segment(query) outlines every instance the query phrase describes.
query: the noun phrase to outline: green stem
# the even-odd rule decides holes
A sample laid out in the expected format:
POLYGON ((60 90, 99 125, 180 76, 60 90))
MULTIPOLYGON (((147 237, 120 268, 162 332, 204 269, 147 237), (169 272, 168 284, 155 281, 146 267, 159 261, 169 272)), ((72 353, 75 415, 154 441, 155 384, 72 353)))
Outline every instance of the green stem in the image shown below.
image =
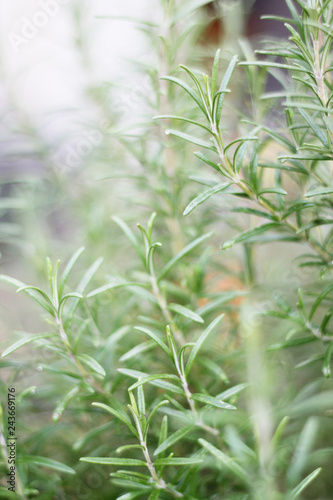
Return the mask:
POLYGON ((151 274, 151 279, 152 289, 165 320, 170 325, 173 334, 180 345, 184 345, 185 341, 184 337, 182 333, 175 323, 169 310, 167 306, 167 303, 158 285, 156 276, 153 271, 151 274))
POLYGON ((193 400, 191 391, 189 389, 185 374, 181 369, 177 358, 175 354, 174 359, 175 365, 178 375, 180 378, 184 392, 190 408, 193 414, 196 425, 204 429, 208 432, 216 436, 219 434, 218 430, 204 424, 197 411, 194 400, 193 400))
POLYGON ((333 263, 331 255, 325 250, 305 232, 297 235, 298 228, 286 218, 287 219, 282 220, 281 214, 275 210, 272 206, 263 199, 252 192, 242 178, 233 171, 230 161, 225 155, 223 145, 220 134, 215 134, 215 143, 223 166, 228 173, 233 177, 233 181, 237 184, 248 197, 252 201, 258 204, 268 212, 277 217, 282 224, 290 230, 301 240, 302 240, 312 247, 315 252, 322 257, 325 262, 329 265, 333 263))
POLYGON ((327 99, 325 86, 324 79, 324 75, 321 67, 320 52, 320 43, 319 39, 313 39, 313 41, 315 61, 314 73, 318 89, 318 92, 323 105, 324 106, 328 105, 327 104, 327 99))
POLYGON ((88 385, 92 386, 94 390, 98 393, 102 394, 108 398, 109 393, 104 390, 95 380, 93 377, 91 377, 74 354, 64 327, 61 318, 57 317, 56 319, 56 323, 58 327, 60 337, 69 356, 83 377, 83 378, 88 385))
POLYGON ((157 488, 171 493, 174 497, 179 498, 183 498, 184 495, 173 489, 170 489, 163 479, 159 476, 151 459, 149 453, 145 437, 144 437, 141 426, 139 420, 135 419, 140 442, 147 467, 154 482, 157 488))

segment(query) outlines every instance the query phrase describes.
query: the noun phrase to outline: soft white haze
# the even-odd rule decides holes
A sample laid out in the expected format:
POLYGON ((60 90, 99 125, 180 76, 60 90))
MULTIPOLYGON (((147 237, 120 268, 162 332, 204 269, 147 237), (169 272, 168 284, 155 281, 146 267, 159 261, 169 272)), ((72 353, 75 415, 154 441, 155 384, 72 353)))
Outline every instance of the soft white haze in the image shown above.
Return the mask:
POLYGON ((126 100, 126 90, 125 80, 130 81, 129 86, 141 83, 135 81, 135 75, 126 75, 126 70, 132 66, 126 63, 126 57, 138 60, 149 59, 149 50, 145 44, 144 38, 136 28, 134 23, 117 19, 109 20, 101 20, 94 17, 101 15, 129 16, 145 19, 153 17, 154 2, 147 0, 82 0, 78 2, 71 0, 0 0, 0 19, 1 27, 0 66, 1 74, 0 110, 7 106, 9 101, 12 111, 16 108, 27 111, 37 125, 50 128, 61 126, 65 129, 75 122, 88 119, 82 94, 83 84, 89 82, 95 84, 110 80, 120 84, 115 93, 118 99, 126 100), (72 10, 76 3, 84 6, 84 28, 85 40, 89 47, 90 57, 93 62, 92 69, 85 70, 81 62, 74 44, 75 34, 72 10), (76 112, 81 109, 82 116, 76 112))

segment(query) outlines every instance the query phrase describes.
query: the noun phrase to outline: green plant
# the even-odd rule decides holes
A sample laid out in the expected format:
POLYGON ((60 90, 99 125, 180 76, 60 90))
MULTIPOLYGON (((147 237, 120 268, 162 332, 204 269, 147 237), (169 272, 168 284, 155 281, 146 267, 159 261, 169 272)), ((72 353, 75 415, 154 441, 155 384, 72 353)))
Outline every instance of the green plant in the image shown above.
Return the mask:
MULTIPOLYGON (((2 281, 29 295, 46 314, 47 330, 33 335, 20 332, 19 339, 3 351, 1 365, 8 377, 1 389, 18 384, 22 439, 18 456, 16 494, 10 494, 3 483, 1 493, 9 498, 39 498, 198 499, 258 499, 329 498, 333 487, 329 464, 332 458, 331 427, 333 391, 330 375, 333 338, 331 331, 332 205, 332 83, 332 4, 328 0, 286 1, 291 18, 282 20, 290 34, 289 40, 265 42, 265 49, 253 52, 249 42, 241 38, 236 56, 217 49, 210 74, 177 64, 199 37, 196 22, 201 20, 199 8, 210 2, 179 2, 161 1, 164 17, 163 34, 157 24, 140 21, 140 26, 157 50, 159 69, 145 67, 155 93, 147 96, 148 131, 128 133, 111 123, 103 143, 87 161, 87 168, 97 162, 106 187, 90 188, 88 209, 77 203, 83 219, 96 211, 95 198, 103 195, 112 216, 112 239, 109 224, 102 215, 100 226, 86 222, 86 271, 76 271, 84 260, 83 247, 76 251, 63 269, 47 260, 48 291, 42 286, 29 286, 4 274, 2 281), (110 188, 105 153, 111 148, 125 170, 113 175, 110 188), (130 187, 129 198, 119 198, 120 210, 110 202, 109 189, 115 197, 123 176, 130 187), (102 258, 94 259, 93 240, 105 254, 108 271, 102 276, 102 258), (11 355, 22 346, 37 348, 17 360, 11 355), (280 91, 269 91, 268 76, 277 80, 280 91), (198 196, 193 181, 206 187, 198 196), (44 470, 58 471, 45 480, 44 470), (201 148, 193 158, 193 144, 201 148), (31 376, 33 385, 20 378, 31 376)), ((4 471, 7 466, 5 418, 1 425, 4 471)), ((91 95, 97 107, 102 104, 97 88, 91 95)), ((81 25, 80 8, 75 8, 75 19, 79 30, 81 25)))

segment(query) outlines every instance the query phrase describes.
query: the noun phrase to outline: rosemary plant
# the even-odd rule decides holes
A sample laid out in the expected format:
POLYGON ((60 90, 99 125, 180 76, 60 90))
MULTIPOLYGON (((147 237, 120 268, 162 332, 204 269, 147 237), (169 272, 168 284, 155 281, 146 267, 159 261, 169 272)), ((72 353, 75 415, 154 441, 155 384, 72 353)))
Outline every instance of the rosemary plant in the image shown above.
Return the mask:
MULTIPOLYGON (((84 161, 83 171, 61 179, 53 174, 43 192, 43 202, 50 184, 57 187, 53 197, 68 195, 70 181, 75 178, 83 190, 69 208, 80 223, 86 250, 80 246, 63 266, 52 251, 35 287, 7 274, 0 275, 5 290, 14 289, 29 296, 45 321, 38 333, 15 332, 15 342, 5 342, 0 366, 3 371, 0 423, 3 479, 0 489, 3 498, 129 499, 240 500, 331 499, 332 425, 333 390, 331 376, 333 342, 332 325, 332 173, 332 2, 328 0, 286 0, 289 18, 273 18, 284 26, 286 38, 264 41, 261 50, 253 50, 251 42, 240 36, 238 44, 225 40, 221 47, 195 51, 207 20, 202 11, 209 1, 160 0, 161 23, 135 19, 154 49, 156 60, 149 65, 136 63, 136 70, 149 77, 150 92, 143 94, 141 123, 124 124, 105 103, 101 88, 87 86, 97 114, 107 120, 103 140, 84 161), (17 456, 12 470, 9 462, 7 413, 14 412, 6 392, 17 389, 17 456), (11 473, 15 488, 10 490, 6 482, 11 473)), ((92 65, 82 32, 84 13, 77 3, 73 11, 81 60, 92 65)), ((229 35, 227 2, 221 2, 221 24, 229 35)), ((3 208, 22 208, 6 197, 3 208)), ((239 1, 234 11, 241 16, 239 1)), ((237 19, 237 30, 244 24, 237 19)))

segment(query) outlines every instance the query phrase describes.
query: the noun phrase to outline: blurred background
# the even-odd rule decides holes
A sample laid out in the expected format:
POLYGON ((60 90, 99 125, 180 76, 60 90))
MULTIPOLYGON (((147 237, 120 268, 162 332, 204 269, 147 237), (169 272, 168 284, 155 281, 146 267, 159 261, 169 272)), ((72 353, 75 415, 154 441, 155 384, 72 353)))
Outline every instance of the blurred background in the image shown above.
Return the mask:
MULTIPOLYGON (((240 52, 238 40, 247 37, 253 50, 268 36, 280 40, 288 36, 282 22, 259 19, 264 13, 289 17, 284 1, 256 0, 191 0, 177 3, 181 16, 172 30, 163 14, 174 0, 18 0, 11 2, 0 0, 0 272, 26 283, 48 287, 46 257, 64 262, 82 245, 86 249, 70 276, 69 288, 73 290, 88 268, 100 257, 104 256, 103 271, 96 272, 96 281, 101 284, 119 274, 139 276, 140 263, 132 247, 110 217, 121 216, 138 235, 137 222, 145 223, 153 211, 158 211, 154 232, 163 244, 163 253, 156 256, 158 265, 163 265, 190 241, 211 230, 215 231, 214 240, 191 269, 183 267, 168 292, 177 301, 178 287, 188 291, 193 302, 200 296, 199 307, 207 303, 206 295, 235 291, 237 299, 226 306, 228 313, 217 349, 221 365, 225 363, 236 383, 245 380, 246 363, 243 358, 240 371, 236 358, 240 344, 238 323, 248 321, 239 319, 237 307, 242 303, 242 292, 254 283, 265 284, 258 294, 264 311, 272 305, 267 292, 278 283, 285 290, 307 281, 311 284, 311 271, 300 270, 290 262, 300 251, 300 246, 263 245, 256 254, 257 276, 248 279, 243 249, 236 248, 221 255, 220 243, 248 223, 233 213, 230 198, 216 197, 185 219, 182 211, 201 188, 190 176, 202 175, 202 164, 193 156, 193 146, 166 137, 163 124, 153 120, 154 115, 165 113, 166 95, 173 105, 166 112, 197 117, 183 93, 160 81, 160 77, 167 74, 180 75, 180 63, 210 73, 216 49, 221 47, 221 75, 233 54, 240 52), (164 36, 176 50, 166 55, 164 36), (191 35, 180 40, 187 31, 191 35)), ((38 385, 37 394, 26 402, 27 413, 23 423, 26 449, 31 453, 48 456, 50 450, 64 462, 76 465, 83 451, 72 444, 76 438, 84 446, 84 436, 90 429, 90 422, 83 417, 78 429, 76 407, 65 412, 63 420, 53 425, 51 417, 57 402, 68 390, 67 381, 52 385, 51 376, 38 371, 41 363, 47 364, 56 354, 29 346, 14 357, 1 360, 3 382, 10 375, 20 390, 30 385, 38 385), (73 435, 62 431, 67 424, 73 435)), ((120 358, 137 340, 129 335, 120 347, 114 337, 121 340, 124 331, 143 314, 154 321, 154 306, 139 295, 130 297, 117 292, 112 297, 98 298, 90 310, 80 310, 75 327, 80 334, 87 325, 85 349, 102 348, 100 359, 112 374, 110 385, 123 389, 116 370, 120 358), (94 337, 99 327, 103 335, 94 337), (106 346, 104 355, 102 339, 106 346)), ((28 332, 45 332, 45 317, 32 299, 7 284, 0 285, 0 351, 28 332)), ((236 73, 224 112, 223 131, 229 141, 235 137, 236 127, 249 89, 236 73)), ((294 363, 288 352, 280 377, 276 377, 274 390, 282 396, 289 376, 289 393, 296 394, 303 381, 294 377, 294 363)), ((103 484, 88 487, 88 493, 77 494, 82 483, 78 482, 77 489, 58 498, 94 498, 95 488, 103 492, 103 484)), ((278 120, 285 112, 281 109, 268 110, 266 117, 278 120)), ((268 87, 276 89, 276 80, 268 77, 268 87)), ((110 445, 99 435, 101 448, 110 445)), ((281 330, 267 329, 274 338, 281 330)), ((278 404, 274 394, 268 391, 273 404, 278 404)), ((84 468, 79 480, 89 478, 84 468)), ((267 369, 273 379, 275 366, 267 369)), ((88 406, 83 398, 77 405, 88 406)))
MULTIPOLYGON (((0 31, 0 139, 1 143, 0 162, 0 262, 1 272, 27 282, 45 278, 45 256, 66 259, 78 246, 89 245, 91 255, 111 254, 116 263, 121 250, 113 238, 110 226, 110 213, 126 213, 134 198, 139 196, 131 181, 121 174, 123 162, 133 172, 139 172, 137 163, 120 147, 117 132, 130 136, 135 134, 145 120, 150 120, 155 113, 149 100, 160 75, 167 74, 167 68, 158 67, 158 56, 147 31, 156 25, 164 29, 159 3, 146 0, 134 1, 108 0, 38 0, 9 2, 1 0, 0 31), (117 183, 100 180, 117 175, 117 183)), ((260 16, 266 13, 283 15, 286 10, 284 2, 272 2, 265 0, 215 2, 186 2, 184 9, 203 4, 194 17, 195 34, 191 39, 191 63, 210 69, 215 49, 220 46, 227 55, 237 50, 237 38, 247 36, 255 49, 267 34, 278 38, 285 35, 282 24, 271 20, 260 21, 260 16)), ((18 300, 15 293, 1 289, 0 298, 2 339, 8 338, 13 329, 28 329, 33 320, 22 305, 30 302, 19 296, 20 312, 13 316, 13 309, 18 300)), ((184 62, 181 50, 174 61, 174 67, 184 62)))

